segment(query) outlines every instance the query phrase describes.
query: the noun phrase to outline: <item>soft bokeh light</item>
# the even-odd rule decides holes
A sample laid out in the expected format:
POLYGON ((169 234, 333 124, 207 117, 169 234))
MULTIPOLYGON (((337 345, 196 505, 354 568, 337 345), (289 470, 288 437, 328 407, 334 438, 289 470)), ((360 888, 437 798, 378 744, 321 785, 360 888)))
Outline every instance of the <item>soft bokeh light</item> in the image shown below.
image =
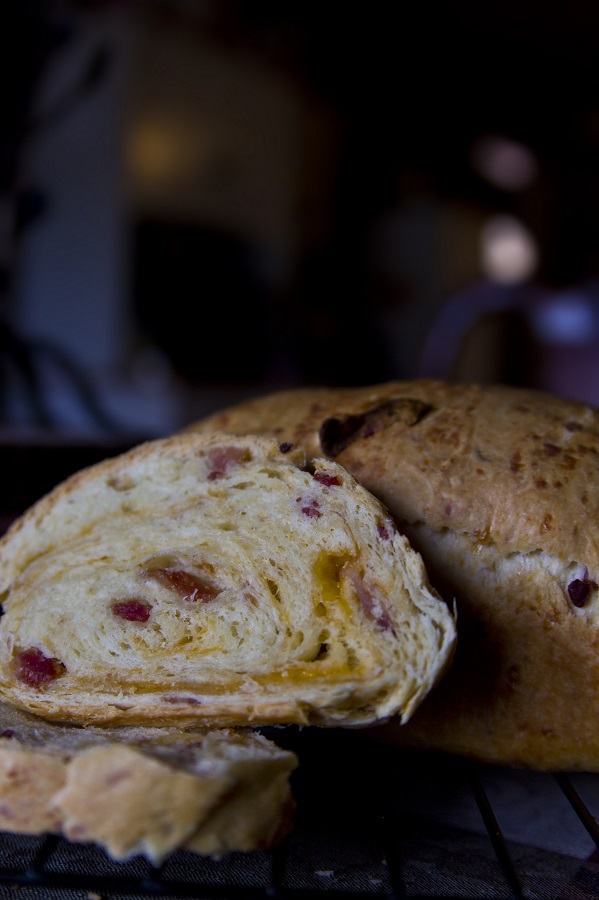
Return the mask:
POLYGON ((522 143, 500 135, 486 135, 479 138, 475 143, 471 152, 472 163, 478 174, 494 186, 507 191, 520 191, 530 186, 538 175, 538 162, 532 150, 522 143))
POLYGON ((589 297, 585 293, 573 291, 555 295, 536 311, 532 319, 536 334, 542 340, 549 343, 585 345, 596 336, 597 324, 594 309, 589 297))
POLYGON ((511 216, 500 215, 490 218, 483 228, 481 235, 481 262, 485 275, 492 280, 502 283, 514 284, 526 281, 532 277, 538 265, 538 248, 533 236, 523 223, 511 216))
POLYGON ((204 163, 209 154, 208 142, 202 139, 200 129, 192 126, 186 127, 176 118, 155 118, 139 121, 132 129, 127 142, 127 160, 129 177, 140 182, 150 190, 155 186, 173 185, 187 178, 204 163))

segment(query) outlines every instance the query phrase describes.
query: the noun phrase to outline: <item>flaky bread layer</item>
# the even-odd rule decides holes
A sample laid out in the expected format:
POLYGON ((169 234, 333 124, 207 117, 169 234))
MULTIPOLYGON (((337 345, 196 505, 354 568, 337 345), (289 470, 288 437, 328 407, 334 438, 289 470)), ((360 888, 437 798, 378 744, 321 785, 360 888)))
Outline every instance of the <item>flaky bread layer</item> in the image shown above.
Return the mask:
POLYGON ((153 442, 73 476, 30 510, 0 541, 0 568, 5 590, 0 628, 0 696, 47 718, 82 723, 251 725, 280 723, 366 725, 396 714, 407 720, 450 663, 455 641, 453 614, 430 586, 422 560, 395 527, 386 509, 338 464, 322 459, 305 466, 305 456, 266 438, 187 435, 153 442))

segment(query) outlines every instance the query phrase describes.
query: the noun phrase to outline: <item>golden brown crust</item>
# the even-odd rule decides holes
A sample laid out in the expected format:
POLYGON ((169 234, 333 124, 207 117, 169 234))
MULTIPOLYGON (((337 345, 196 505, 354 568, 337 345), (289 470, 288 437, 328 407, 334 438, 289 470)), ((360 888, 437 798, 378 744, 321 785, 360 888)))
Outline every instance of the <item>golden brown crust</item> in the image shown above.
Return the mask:
POLYGON ((405 727, 387 726, 376 733, 407 743, 467 754, 480 759, 548 769, 599 769, 599 549, 599 412, 586 405, 523 389, 417 380, 358 388, 287 391, 250 401, 194 424, 191 429, 267 433, 305 446, 310 455, 330 455, 384 502, 422 556, 434 583, 448 597, 455 593, 458 605, 458 648, 452 670, 405 727), (584 596, 572 602, 568 586, 577 581, 584 596))
POLYGON ((252 399, 191 426, 189 430, 219 429, 236 433, 268 433, 304 446, 312 456, 326 454, 341 464, 392 508, 395 516, 410 522, 424 521, 432 528, 467 532, 497 546, 500 553, 531 551, 539 548, 571 559, 598 558, 598 538, 580 523, 599 509, 599 477, 599 442, 599 413, 589 406, 529 390, 423 380, 408 382, 393 382, 365 388, 297 390, 252 399), (349 416, 357 418, 343 448, 332 451, 320 440, 323 423, 332 418, 342 422, 349 416))

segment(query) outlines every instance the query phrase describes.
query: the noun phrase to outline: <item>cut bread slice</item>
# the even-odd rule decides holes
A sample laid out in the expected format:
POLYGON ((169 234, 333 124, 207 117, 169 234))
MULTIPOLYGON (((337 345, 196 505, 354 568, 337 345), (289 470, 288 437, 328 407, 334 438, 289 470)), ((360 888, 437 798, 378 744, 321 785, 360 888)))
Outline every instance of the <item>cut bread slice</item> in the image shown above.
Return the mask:
POLYGON ((46 722, 6 704, 0 704, 0 830, 28 834, 56 833, 74 842, 97 843, 116 861, 142 854, 156 865, 176 849, 184 848, 219 857, 227 852, 265 849, 283 838, 291 825, 294 804, 289 779, 298 762, 295 755, 251 731, 211 730, 182 732, 176 729, 130 727, 105 729, 64 726, 46 722))
POLYGON ((455 619, 445 603, 430 587, 422 560, 396 529, 385 508, 334 461, 315 460, 306 468, 304 455, 267 438, 190 434, 151 442, 81 472, 56 488, 15 523, 0 543, 0 586, 5 614, 0 621, 0 696, 45 718, 84 724, 264 725, 282 723, 364 726, 396 714, 407 720, 444 671, 451 658, 455 639, 455 619))

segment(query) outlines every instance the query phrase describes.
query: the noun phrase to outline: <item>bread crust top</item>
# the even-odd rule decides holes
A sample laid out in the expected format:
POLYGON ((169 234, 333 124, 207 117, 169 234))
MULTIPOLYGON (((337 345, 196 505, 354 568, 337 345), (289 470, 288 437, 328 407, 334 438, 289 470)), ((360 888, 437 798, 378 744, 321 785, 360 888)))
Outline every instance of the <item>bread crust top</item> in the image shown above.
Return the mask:
POLYGON ((416 380, 358 388, 287 391, 246 402, 191 427, 269 433, 306 447, 308 454, 336 459, 385 504, 425 561, 431 580, 446 597, 455 597, 458 614, 458 647, 450 671, 405 726, 392 722, 373 733, 405 745, 447 751, 490 762, 546 769, 599 771, 599 527, 599 411, 584 404, 521 388, 416 380))
POLYGON ((191 426, 190 430, 220 429, 241 434, 251 429, 302 445, 312 455, 326 454, 348 469, 365 486, 411 525, 424 520, 432 529, 468 533, 477 543, 494 545, 501 555, 542 549, 565 560, 577 560, 596 569, 599 565, 598 530, 585 527, 585 522, 596 521, 599 513, 599 411, 585 404, 526 389, 499 386, 455 384, 433 380, 395 381, 362 388, 290 390, 252 399, 191 426))

